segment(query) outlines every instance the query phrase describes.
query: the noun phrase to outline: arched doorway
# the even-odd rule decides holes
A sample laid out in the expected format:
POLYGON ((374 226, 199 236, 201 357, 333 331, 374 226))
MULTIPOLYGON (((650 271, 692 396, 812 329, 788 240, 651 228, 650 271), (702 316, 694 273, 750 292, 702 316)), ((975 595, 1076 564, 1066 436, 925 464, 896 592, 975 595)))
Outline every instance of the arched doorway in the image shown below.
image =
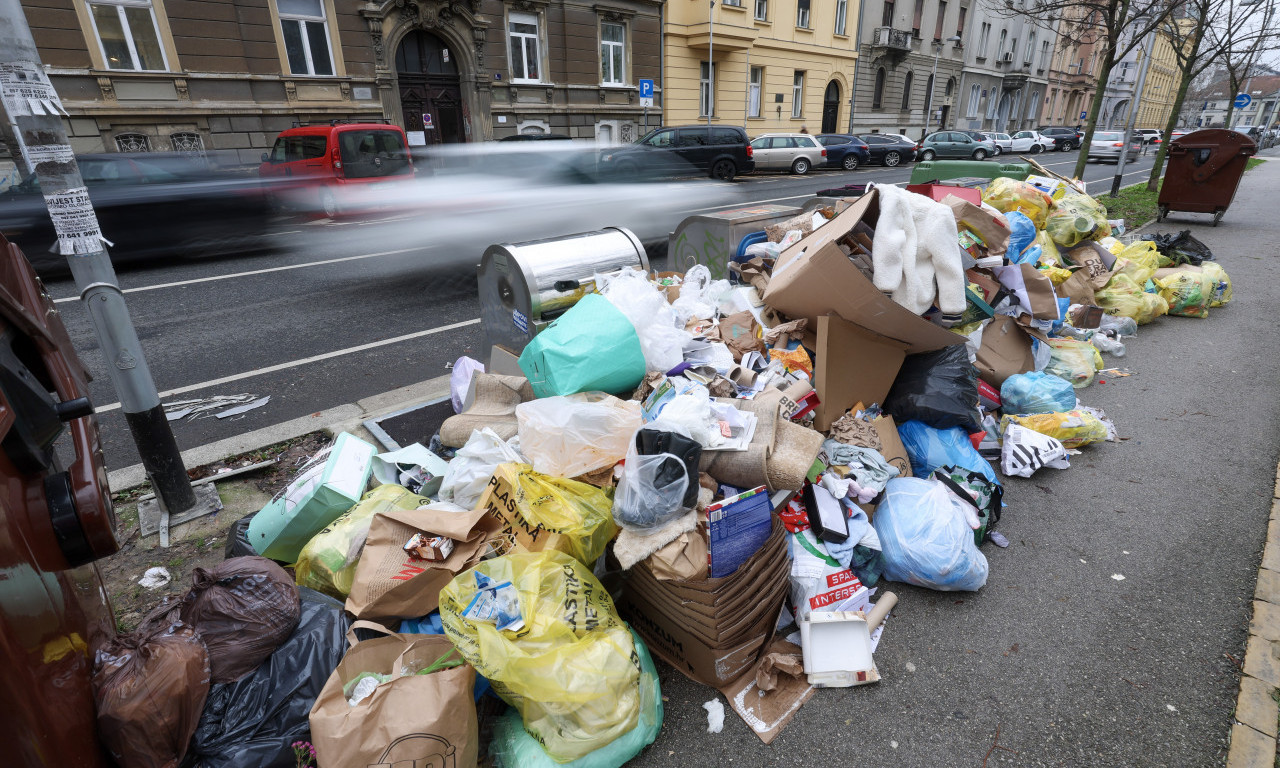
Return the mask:
POLYGON ((464 142, 463 103, 456 58, 442 39, 428 32, 415 30, 408 33, 398 46, 395 60, 404 124, 411 145, 427 145, 464 142))
POLYGON ((821 133, 833 133, 837 131, 837 124, 841 99, 840 95, 841 91, 839 83, 833 80, 828 83, 824 95, 821 133))

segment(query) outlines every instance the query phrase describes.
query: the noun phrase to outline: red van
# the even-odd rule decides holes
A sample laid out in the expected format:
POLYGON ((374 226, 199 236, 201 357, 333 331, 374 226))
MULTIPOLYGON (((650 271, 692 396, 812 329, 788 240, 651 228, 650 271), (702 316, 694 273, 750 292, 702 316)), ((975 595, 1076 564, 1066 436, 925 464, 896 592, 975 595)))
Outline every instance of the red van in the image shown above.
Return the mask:
POLYGON ((286 199, 290 207, 304 210, 321 210, 330 219, 352 211, 376 207, 367 192, 370 184, 413 177, 413 166, 408 152, 406 135, 400 127, 388 124, 335 122, 321 125, 299 125, 280 133, 269 153, 263 153, 259 172, 260 178, 278 180, 283 185, 276 190, 277 197, 286 199))

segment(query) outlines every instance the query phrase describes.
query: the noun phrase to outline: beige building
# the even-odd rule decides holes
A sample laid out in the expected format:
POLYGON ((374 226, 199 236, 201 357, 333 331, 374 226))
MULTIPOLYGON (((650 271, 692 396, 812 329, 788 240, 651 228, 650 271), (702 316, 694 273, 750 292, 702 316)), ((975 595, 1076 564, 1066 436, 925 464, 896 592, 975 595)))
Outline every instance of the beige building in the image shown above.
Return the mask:
POLYGON ((665 122, 668 126, 709 121, 713 124, 744 126, 751 137, 769 132, 841 132, 848 129, 850 92, 857 55, 856 28, 859 0, 719 0, 715 3, 682 1, 666 5, 664 87, 665 122))
MULTIPOLYGON (((1156 129, 1163 131, 1172 112, 1180 82, 1180 78, 1173 38, 1162 25, 1156 33, 1150 62, 1142 92, 1137 101, 1135 128, 1156 129)), ((1181 19, 1176 23, 1189 25, 1196 23, 1190 19, 1181 19)))

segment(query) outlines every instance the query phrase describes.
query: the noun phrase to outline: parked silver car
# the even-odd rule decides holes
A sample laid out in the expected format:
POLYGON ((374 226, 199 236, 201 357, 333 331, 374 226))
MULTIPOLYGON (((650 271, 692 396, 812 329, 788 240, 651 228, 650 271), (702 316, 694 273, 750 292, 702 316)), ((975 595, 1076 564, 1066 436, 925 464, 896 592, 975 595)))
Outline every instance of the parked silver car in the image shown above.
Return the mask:
POLYGON ((760 136, 750 143, 753 149, 756 170, 789 171, 796 174, 807 174, 811 168, 824 166, 827 151, 812 135, 797 133, 774 133, 760 136))
POLYGON ((988 139, 992 141, 995 146, 995 153, 997 156, 1004 153, 1013 151, 1013 139, 1009 134, 1003 133, 989 133, 985 133, 988 139))
MULTIPOLYGON (((1118 163, 1121 151, 1125 146, 1123 141, 1124 131, 1099 131, 1094 133, 1088 152, 1087 161, 1101 161, 1108 160, 1118 163)), ((1127 151, 1127 162, 1133 162, 1142 151, 1143 141, 1141 134, 1135 132, 1130 135, 1127 151)))

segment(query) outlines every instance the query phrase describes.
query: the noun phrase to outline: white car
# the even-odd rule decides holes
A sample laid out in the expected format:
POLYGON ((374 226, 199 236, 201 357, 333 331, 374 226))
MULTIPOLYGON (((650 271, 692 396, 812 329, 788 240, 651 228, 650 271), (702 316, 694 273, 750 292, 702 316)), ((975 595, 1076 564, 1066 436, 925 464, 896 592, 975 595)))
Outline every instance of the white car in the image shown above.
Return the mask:
POLYGON ((1011 152, 1027 152, 1031 154, 1038 154, 1044 151, 1052 150, 1054 146, 1053 140, 1034 131, 1021 131, 1013 134, 1011 152))
POLYGON ((996 149, 995 155, 999 155, 1008 152, 1013 151, 1013 141, 1010 135, 1005 133, 987 133, 986 136, 992 141, 996 149))

